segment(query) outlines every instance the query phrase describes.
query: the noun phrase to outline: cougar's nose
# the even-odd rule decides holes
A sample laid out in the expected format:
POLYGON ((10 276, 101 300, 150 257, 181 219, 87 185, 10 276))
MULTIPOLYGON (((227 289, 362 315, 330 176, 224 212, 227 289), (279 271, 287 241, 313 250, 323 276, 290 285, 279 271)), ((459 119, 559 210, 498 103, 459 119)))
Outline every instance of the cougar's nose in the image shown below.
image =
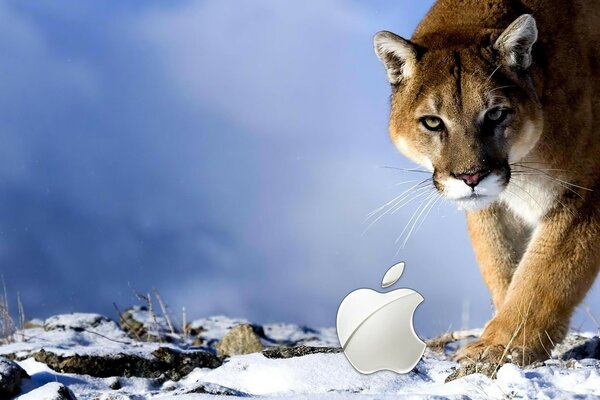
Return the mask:
POLYGON ((466 185, 471 186, 469 187, 474 188, 491 172, 488 170, 483 170, 473 173, 467 173, 455 174, 455 177, 464 181, 466 185))

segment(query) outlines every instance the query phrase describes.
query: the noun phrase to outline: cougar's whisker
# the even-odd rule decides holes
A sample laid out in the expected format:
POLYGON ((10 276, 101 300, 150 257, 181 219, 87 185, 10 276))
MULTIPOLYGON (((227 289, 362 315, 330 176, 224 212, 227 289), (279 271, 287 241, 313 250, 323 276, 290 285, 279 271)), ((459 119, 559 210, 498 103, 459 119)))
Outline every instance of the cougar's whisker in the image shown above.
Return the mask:
POLYGON ((426 213, 422 219, 418 227, 417 225, 416 231, 418 231, 425 221, 429 215, 436 204, 442 197, 441 193, 440 195, 439 193, 434 202, 433 202, 426 213))
MULTIPOLYGON (((541 205, 533 195, 526 190, 521 186, 514 182, 514 180, 511 182, 514 187, 518 189, 522 192, 528 195, 537 205, 540 209, 541 211, 543 208, 541 205)), ((525 200, 521 197, 517 195, 521 200, 525 202, 525 200)), ((516 195, 517 194, 513 192, 512 194, 516 195)))
POLYGON ((404 248, 415 230, 415 228, 419 222, 420 218, 422 223, 425 214, 424 214, 430 207, 430 205, 434 203, 437 198, 437 195, 433 195, 427 202, 417 217, 414 221, 411 227, 411 228, 405 238, 402 245, 402 248, 404 248))
MULTIPOLYGON (((540 172, 540 175, 545 177, 558 183, 560 183, 577 188, 588 191, 593 191, 593 189, 592 189, 575 184, 564 180, 553 176, 547 173, 540 169, 532 167, 526 166, 522 166, 522 167, 530 169, 533 171, 537 171, 540 172)), ((572 190, 573 192, 574 193, 581 197, 578 193, 572 190)))
POLYGON ((424 173, 430 174, 432 172, 430 171, 418 169, 411 169, 395 167, 387 166, 382 166, 381 168, 387 169, 391 169, 405 172, 424 173))
POLYGON ((416 188, 430 180, 432 178, 428 178, 428 179, 423 180, 407 189, 383 205, 374 210, 367 214, 366 221, 364 222, 367 222, 371 217, 387 207, 398 200, 400 197, 407 193, 411 190, 416 188))
POLYGON ((395 244, 399 244, 398 243, 407 231, 412 222, 421 215, 431 198, 435 196, 436 192, 432 192, 427 196, 423 199, 412 215, 405 227, 398 237, 395 242, 395 244))
POLYGON ((500 86, 492 89, 486 92, 488 93, 488 94, 494 91, 509 88, 515 88, 518 86, 512 85, 507 85, 505 86, 500 86))
MULTIPOLYGON (((523 192, 525 193, 534 200, 540 209, 542 209, 542 207, 538 201, 527 191, 522 187, 516 184, 513 179, 513 181, 511 181, 512 185, 519 189, 523 192)), ((576 215, 573 211, 568 208, 564 203, 557 198, 554 200, 561 205, 564 209, 568 210, 571 215, 574 216, 576 215)), ((528 182, 528 184, 533 184, 535 187, 540 188, 541 186, 533 182, 528 182)))
POLYGON ((495 73, 501 68, 501 64, 499 65, 495 68, 487 79, 486 78, 486 83, 490 81, 495 73))
MULTIPOLYGON (((402 207, 407 204, 418 198, 428 193, 423 189, 429 189, 426 187, 424 188, 418 189, 419 193, 411 192, 406 194, 403 198, 399 200, 401 202, 407 200, 399 207, 402 207)), ((363 235, 368 232, 369 229, 386 215, 389 214, 393 214, 396 210, 393 209, 397 206, 395 205, 390 208, 383 213, 382 213, 376 218, 372 221, 369 224, 362 233, 363 235)))
POLYGON ((405 181, 393 184, 391 187, 395 187, 403 185, 409 183, 419 182, 419 180, 408 180, 410 181, 405 181))
POLYGON ((395 205, 390 213, 390 214, 394 214, 407 205, 417 198, 421 197, 429 192, 426 191, 429 189, 429 190, 433 189, 433 186, 427 186, 419 189, 419 193, 411 198, 406 197, 403 201, 395 205))
MULTIPOLYGON (((402 207, 416 198, 420 197, 422 194, 426 194, 425 190, 430 188, 427 186, 425 187, 417 188, 413 193, 409 190, 404 192, 393 200, 394 204, 390 206, 383 212, 372 220, 362 233, 363 235, 367 233, 370 228, 387 214, 395 212, 396 207, 399 205, 402 207), (408 199, 405 203, 401 203, 407 199, 408 199)), ((367 218, 365 222, 368 222, 369 218, 367 218)))

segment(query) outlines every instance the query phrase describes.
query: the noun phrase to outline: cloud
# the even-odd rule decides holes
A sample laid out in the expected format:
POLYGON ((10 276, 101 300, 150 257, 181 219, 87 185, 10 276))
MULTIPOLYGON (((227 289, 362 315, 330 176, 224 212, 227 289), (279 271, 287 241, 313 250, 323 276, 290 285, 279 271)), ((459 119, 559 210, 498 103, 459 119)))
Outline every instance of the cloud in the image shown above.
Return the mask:
POLYGON ((298 135, 314 130, 314 121, 330 123, 331 106, 335 107, 343 87, 349 84, 348 66, 354 62, 345 50, 350 46, 343 39, 370 34, 365 27, 373 25, 350 4, 336 1, 290 3, 263 1, 222 2, 218 1, 194 2, 168 12, 151 12, 140 22, 141 30, 149 44, 159 52, 165 71, 188 99, 216 112, 252 130, 255 134, 298 135))

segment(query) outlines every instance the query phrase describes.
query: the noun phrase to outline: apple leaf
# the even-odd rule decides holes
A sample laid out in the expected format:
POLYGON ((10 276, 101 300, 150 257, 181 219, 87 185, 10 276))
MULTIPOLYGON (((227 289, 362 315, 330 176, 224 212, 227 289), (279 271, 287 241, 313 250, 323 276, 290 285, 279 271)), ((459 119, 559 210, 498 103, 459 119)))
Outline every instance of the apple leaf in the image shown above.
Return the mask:
POLYGON ((382 288, 386 288, 391 286, 395 284, 400 278, 404 270, 405 262, 399 262, 388 269, 384 276, 382 280, 382 285, 381 283, 382 288))

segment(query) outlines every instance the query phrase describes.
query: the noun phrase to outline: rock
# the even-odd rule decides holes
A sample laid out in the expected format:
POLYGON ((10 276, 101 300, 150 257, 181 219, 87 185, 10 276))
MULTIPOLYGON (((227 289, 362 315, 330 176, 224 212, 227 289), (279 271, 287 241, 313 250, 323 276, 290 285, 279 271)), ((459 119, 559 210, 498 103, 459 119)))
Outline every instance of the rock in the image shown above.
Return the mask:
POLYGON ((478 362, 476 363, 466 363, 459 366, 456 370, 446 377, 445 382, 447 383, 452 381, 463 377, 469 375, 476 373, 480 373, 485 375, 494 379, 496 378, 496 374, 499 367, 497 364, 486 362, 478 362))
POLYGON ((217 354, 221 357, 228 357, 234 355, 240 355, 253 353, 262 351, 264 347, 260 341, 259 337, 250 324, 242 324, 234 326, 216 345, 217 354))
POLYGON ((323 347, 307 346, 301 345, 299 346, 290 347, 284 346, 280 346, 268 348, 263 351, 263 355, 268 358, 275 359, 284 359, 303 356, 311 354, 324 353, 338 353, 342 351, 342 349, 338 347, 323 347))
POLYGON ((57 382, 50 382, 19 397, 19 400, 77 400, 75 396, 68 387, 62 384, 57 382))
POLYGON ((187 375, 196 368, 216 368, 221 365, 221 361, 211 353, 200 350, 183 352, 167 347, 160 347, 152 353, 159 360, 170 366, 167 376, 173 380, 178 380, 182 377, 187 375))
POLYGON ((250 397, 253 397, 250 394, 236 390, 227 387, 212 383, 195 383, 190 387, 186 387, 173 390, 170 394, 174 398, 185 395, 192 394, 207 394, 221 396, 250 397))
POLYGON ((107 381, 107 383, 112 390, 118 390, 122 388, 122 385, 120 379, 117 377, 113 377, 109 379, 111 380, 107 381))
POLYGON ((577 335, 569 335, 560 343, 556 347, 553 351, 553 354, 557 356, 557 358, 564 360, 568 360, 572 359, 576 360, 580 360, 588 358, 596 359, 600 359, 600 338, 597 336, 590 338, 577 335))
POLYGON ((30 378, 29 377, 26 372, 16 363, 3 357, 0 357, 0 398, 6 398, 16 394, 20 391, 22 379, 30 378))
POLYGON ((37 319, 31 319, 33 320, 26 321, 24 324, 23 329, 28 329, 43 328, 44 322, 44 321, 37 319))
POLYGON ((57 372, 80 374, 103 378, 116 376, 127 377, 131 376, 163 380, 167 379, 178 380, 196 368, 215 368, 221 365, 220 359, 210 352, 199 350, 185 352, 165 347, 159 348, 152 353, 152 357, 146 358, 132 354, 98 355, 82 355, 64 356, 43 350, 34 354, 35 361, 44 363, 57 372))
POLYGON ((217 350, 216 346, 220 340, 224 337, 236 326, 244 324, 250 324, 255 333, 261 338, 264 337, 264 331, 262 327, 258 325, 252 324, 246 319, 236 318, 231 318, 223 316, 210 316, 210 317, 198 319, 192 321, 186 325, 186 332, 193 340, 191 345, 198 346, 202 346, 217 350))
POLYGON ((205 343, 204 339, 199 335, 195 336, 192 342, 192 346, 194 346, 199 347, 204 345, 205 343))

